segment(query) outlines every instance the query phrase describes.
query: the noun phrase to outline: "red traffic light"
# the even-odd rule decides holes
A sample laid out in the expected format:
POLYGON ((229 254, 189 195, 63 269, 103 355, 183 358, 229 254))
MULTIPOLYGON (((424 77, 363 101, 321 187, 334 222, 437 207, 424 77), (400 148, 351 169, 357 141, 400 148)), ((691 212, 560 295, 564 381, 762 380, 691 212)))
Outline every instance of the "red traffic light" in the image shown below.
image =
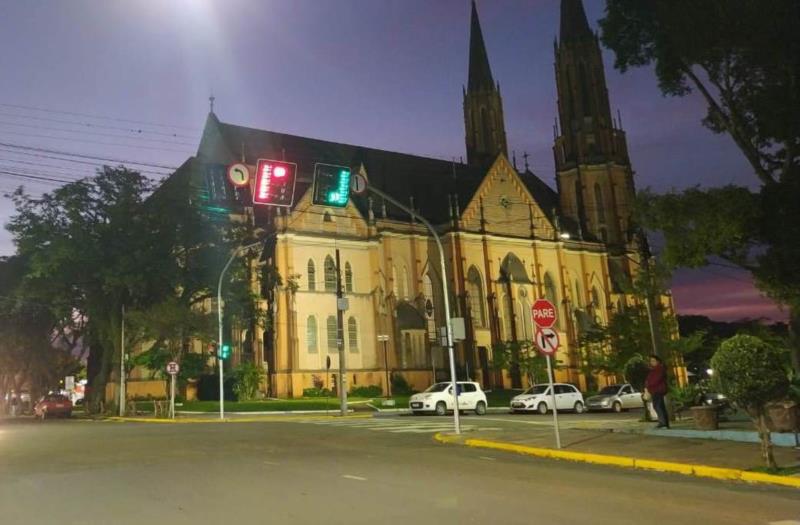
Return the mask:
POLYGON ((258 159, 253 196, 253 204, 290 207, 293 203, 297 167, 295 163, 263 159, 258 159))

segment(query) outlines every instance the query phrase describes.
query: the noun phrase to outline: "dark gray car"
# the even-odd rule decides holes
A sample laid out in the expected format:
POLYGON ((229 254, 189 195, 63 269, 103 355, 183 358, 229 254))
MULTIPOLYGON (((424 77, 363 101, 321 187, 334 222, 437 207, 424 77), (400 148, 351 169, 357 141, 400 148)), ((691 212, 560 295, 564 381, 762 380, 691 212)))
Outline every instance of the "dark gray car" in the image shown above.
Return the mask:
POLYGON ((597 395, 589 397, 586 401, 586 408, 591 411, 608 410, 618 412, 634 408, 643 408, 644 404, 641 393, 636 391, 631 385, 627 384, 617 384, 604 387, 597 395))

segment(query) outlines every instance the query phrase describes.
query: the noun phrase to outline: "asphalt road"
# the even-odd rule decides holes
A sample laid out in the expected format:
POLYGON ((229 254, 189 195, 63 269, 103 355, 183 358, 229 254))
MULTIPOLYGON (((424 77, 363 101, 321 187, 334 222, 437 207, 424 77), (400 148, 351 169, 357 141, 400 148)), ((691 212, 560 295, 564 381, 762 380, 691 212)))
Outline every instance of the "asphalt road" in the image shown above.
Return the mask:
POLYGON ((215 524, 219 523, 320 524, 464 524, 736 524, 800 523, 800 495, 796 490, 754 487, 661 474, 550 461, 434 443, 431 434, 448 420, 434 417, 325 421, 309 418, 304 422, 165 424, 59 421, 0 424, 0 522, 4 525, 67 524, 215 524))

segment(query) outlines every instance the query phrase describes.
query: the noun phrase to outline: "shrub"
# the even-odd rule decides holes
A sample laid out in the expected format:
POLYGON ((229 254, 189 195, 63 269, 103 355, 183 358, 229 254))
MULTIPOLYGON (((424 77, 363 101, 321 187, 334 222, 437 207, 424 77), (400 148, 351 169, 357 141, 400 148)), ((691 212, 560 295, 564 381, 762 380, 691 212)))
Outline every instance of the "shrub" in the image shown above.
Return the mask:
POLYGON ((405 377, 400 374, 396 373, 392 373, 391 377, 392 393, 394 395, 404 396, 406 395, 410 395, 414 392, 411 387, 405 378, 405 377))
POLYGON ((375 397, 379 397, 383 395, 382 388, 376 385, 372 385, 366 386, 353 387, 350 392, 350 395, 357 397, 371 398, 375 397))
POLYGON ((324 397, 330 397, 332 392, 328 389, 314 387, 312 388, 305 388, 303 391, 303 397, 317 398, 324 397))
POLYGON ((262 367, 250 362, 243 362, 233 369, 234 385, 234 391, 237 395, 238 400, 243 401, 251 400, 255 399, 260 385, 264 377, 264 371, 262 367))
POLYGON ((671 400, 674 402, 675 410, 679 414, 691 407, 694 406, 700 393, 700 388, 696 385, 688 384, 684 386, 672 386, 669 393, 671 400))
POLYGON ((733 402, 745 409, 752 419, 761 439, 761 448, 762 456, 768 468, 777 468, 772 450, 772 445, 766 419, 765 404, 780 399, 788 393, 789 381, 781 361, 781 352, 757 337, 746 335, 738 335, 724 341, 711 359, 711 366, 714 371, 714 385, 733 402))

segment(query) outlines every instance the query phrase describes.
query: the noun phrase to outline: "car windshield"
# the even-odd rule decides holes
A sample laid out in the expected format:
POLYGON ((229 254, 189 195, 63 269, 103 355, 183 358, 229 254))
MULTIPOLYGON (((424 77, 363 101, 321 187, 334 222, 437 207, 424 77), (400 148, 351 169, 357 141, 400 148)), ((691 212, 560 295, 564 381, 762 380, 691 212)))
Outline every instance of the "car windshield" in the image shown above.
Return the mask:
POLYGON ((616 395, 621 387, 618 385, 611 385, 613 386, 608 386, 599 391, 598 395, 616 395))
POLYGON ((437 383, 427 388, 424 392, 428 393, 433 392, 441 392, 447 389, 450 385, 450 383, 447 383, 443 382, 441 383, 437 383))
POLYGON ((541 394, 545 393, 548 387, 548 385, 538 385, 531 387, 524 391, 523 394, 526 395, 530 395, 541 394))

